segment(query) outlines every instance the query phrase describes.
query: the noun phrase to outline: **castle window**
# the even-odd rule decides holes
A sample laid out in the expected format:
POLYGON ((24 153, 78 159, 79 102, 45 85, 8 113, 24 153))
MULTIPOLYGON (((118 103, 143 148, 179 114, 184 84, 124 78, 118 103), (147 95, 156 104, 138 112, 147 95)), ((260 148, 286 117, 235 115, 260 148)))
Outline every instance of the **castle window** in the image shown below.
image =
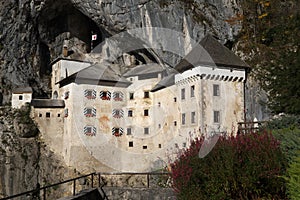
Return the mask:
POLYGON ((23 96, 21 95, 19 95, 19 100, 23 100, 23 96))
POLYGON ((143 149, 147 149, 147 145, 145 145, 144 144, 143 149))
POLYGON ((150 110, 146 109, 144 111, 144 116, 149 116, 149 111, 150 110))
POLYGON ((182 88, 181 91, 181 99, 184 100, 185 98, 185 88, 182 88))
POLYGON ((39 117, 42 117, 42 113, 39 113, 39 117))
POLYGON ((67 107, 64 111, 64 116, 67 117, 68 117, 68 109, 67 107))
POLYGON ((177 98, 175 96, 174 98, 174 102, 177 102, 177 98))
POLYGON ((133 110, 128 110, 128 117, 133 117, 133 110))
POLYGON ((220 89, 218 84, 214 84, 213 87, 213 96, 220 96, 220 89))
POLYGON ((214 123, 220 123, 220 111, 213 111, 214 123))
POLYGON ((58 112, 57 117, 60 117, 62 115, 59 113, 58 112))
POLYGON ((132 133, 132 128, 127 128, 127 135, 131 135, 132 133))
POLYGON ((100 98, 103 100, 110 100, 111 98, 111 92, 107 91, 101 91, 100 94, 100 98))
POLYGON ((119 137, 123 135, 123 128, 114 127, 113 129, 112 127, 112 134, 117 137, 119 137))
POLYGON ((94 90, 88 89, 84 91, 84 96, 88 99, 95 99, 96 97, 96 91, 94 90))
POLYGON ((96 134, 96 127, 92 126, 85 126, 84 129, 84 134, 88 136, 95 136, 96 134))
POLYGON ((149 133, 149 128, 147 127, 145 128, 144 129, 144 134, 148 135, 149 133))
POLYGON ((51 114, 50 112, 46 112, 46 118, 50 118, 51 114))
POLYGON ((161 148, 163 146, 160 144, 158 144, 158 148, 161 148))
POLYGON ((121 92, 114 92, 113 95, 113 100, 116 101, 123 101, 124 97, 124 94, 121 92))
POLYGON ((116 118, 122 118, 124 114, 124 111, 121 109, 114 109, 112 113, 113 117, 116 118))
POLYGON ((129 93, 129 99, 132 100, 134 99, 134 93, 129 93))
POLYGON ((144 98, 150 98, 150 94, 149 91, 144 91, 144 98))
POLYGON ((68 91, 64 93, 64 99, 68 99, 69 97, 70 92, 68 91))
POLYGON ((185 148, 186 146, 186 142, 184 142, 182 146, 185 148))
POLYGON ((87 117, 95 117, 96 115, 96 109, 94 108, 84 108, 84 115, 87 117))
POLYGON ((191 122, 193 125, 196 121, 196 113, 195 112, 191 112, 191 122))
POLYGON ((190 91, 191 97, 195 97, 195 86, 193 84, 190 89, 190 91))
POLYGON ((177 126, 177 121, 174 121, 174 126, 177 126))
POLYGON ((186 115, 185 113, 182 113, 182 125, 185 125, 185 121, 186 115))
POLYGON ((129 141, 129 147, 133 147, 133 141, 129 141))

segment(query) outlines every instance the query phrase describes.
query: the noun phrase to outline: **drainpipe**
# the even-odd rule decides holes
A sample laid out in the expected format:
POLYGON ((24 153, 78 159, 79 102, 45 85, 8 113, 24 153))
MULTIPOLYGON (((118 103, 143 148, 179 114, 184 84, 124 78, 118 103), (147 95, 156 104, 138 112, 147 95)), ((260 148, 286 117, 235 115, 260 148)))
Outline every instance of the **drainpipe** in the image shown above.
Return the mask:
POLYGON ((250 70, 247 68, 245 70, 245 78, 243 87, 244 99, 244 122, 248 121, 247 120, 246 115, 247 115, 246 110, 247 112, 246 107, 246 85, 248 77, 248 74, 250 70))

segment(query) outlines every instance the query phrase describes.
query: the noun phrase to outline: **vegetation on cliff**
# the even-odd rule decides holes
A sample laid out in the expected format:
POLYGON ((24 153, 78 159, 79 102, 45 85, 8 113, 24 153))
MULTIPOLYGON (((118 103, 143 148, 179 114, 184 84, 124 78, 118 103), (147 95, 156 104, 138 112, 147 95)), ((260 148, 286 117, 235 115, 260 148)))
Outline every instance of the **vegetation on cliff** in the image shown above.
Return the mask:
POLYGON ((250 1, 242 1, 243 14, 242 18, 243 22, 243 28, 237 40, 240 43, 239 48, 245 55, 249 55, 247 62, 253 67, 252 74, 267 93, 269 101, 268 104, 274 113, 279 113, 300 114, 300 52, 299 48, 300 38, 300 5, 298 0, 292 0, 286 1, 276 0, 272 1, 266 0, 252 0, 250 1))

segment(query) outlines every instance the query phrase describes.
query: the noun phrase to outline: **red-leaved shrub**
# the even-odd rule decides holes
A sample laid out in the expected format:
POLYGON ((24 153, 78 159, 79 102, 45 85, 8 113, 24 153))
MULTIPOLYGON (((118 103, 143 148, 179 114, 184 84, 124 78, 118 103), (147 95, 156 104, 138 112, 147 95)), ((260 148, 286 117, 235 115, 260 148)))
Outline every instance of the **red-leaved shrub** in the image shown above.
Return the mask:
POLYGON ((257 199, 285 199, 285 189, 283 176, 286 166, 286 160, 282 152, 279 147, 279 141, 274 138, 271 133, 265 132, 260 133, 256 133, 227 138, 223 136, 220 137, 218 142, 209 154, 203 158, 198 157, 199 150, 205 139, 199 138, 194 141, 189 148, 185 150, 171 166, 172 170, 173 186, 178 195, 178 199, 257 199))

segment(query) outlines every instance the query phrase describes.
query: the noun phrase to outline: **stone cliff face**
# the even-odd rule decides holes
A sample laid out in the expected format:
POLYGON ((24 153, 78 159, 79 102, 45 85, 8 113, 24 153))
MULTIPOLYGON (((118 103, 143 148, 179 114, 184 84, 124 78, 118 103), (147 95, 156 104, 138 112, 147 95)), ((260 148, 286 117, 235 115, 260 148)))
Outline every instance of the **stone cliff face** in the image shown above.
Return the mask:
MULTIPOLYGON (((49 92, 48 87, 47 77, 51 72, 49 65, 50 61, 56 58, 61 53, 63 42, 66 38, 72 41, 76 40, 77 44, 81 44, 81 50, 89 52, 91 47, 91 33, 98 33, 98 39, 95 44, 100 43, 110 36, 129 29, 147 27, 164 27, 175 31, 182 32, 187 39, 183 44, 177 44, 186 48, 182 51, 188 51, 188 38, 190 37, 198 41, 207 33, 212 33, 216 35, 224 42, 231 40, 236 36, 241 28, 241 23, 231 24, 225 20, 235 17, 238 14, 242 12, 237 0, 230 1, 226 0, 217 1, 191 0, 187 1, 179 0, 175 1, 151 0, 104 0, 96 1, 84 0, 80 1, 74 0, 60 0, 62 1, 48 0, 39 1, 33 0, 29 0, 9 1, 1 0, 0 5, 0 17, 1 21, 0 34, 0 104, 7 104, 10 100, 11 88, 21 85, 30 85, 35 91, 34 96, 47 96, 49 92)), ((172 64, 178 62, 174 57, 163 51, 156 52, 168 62, 172 64)), ((161 38, 152 33, 150 29, 144 28, 145 34, 149 37, 150 42, 159 40, 161 38)), ((160 40, 161 46, 166 40, 160 40)))
MULTIPOLYGON (((29 116, 29 108, 23 108, 20 110, 13 110, 9 107, 2 107, 0 110, 0 164, 0 198, 16 194, 35 189, 37 185, 43 186, 55 183, 61 180, 66 180, 67 178, 75 176, 73 171, 68 169, 59 158, 55 155, 40 141, 37 128, 29 116)), ((51 198, 61 197, 61 193, 66 193, 69 191, 65 188, 57 188, 57 191, 49 191, 48 196, 51 195, 51 198)), ((25 199, 24 195, 21 199, 25 199)))

